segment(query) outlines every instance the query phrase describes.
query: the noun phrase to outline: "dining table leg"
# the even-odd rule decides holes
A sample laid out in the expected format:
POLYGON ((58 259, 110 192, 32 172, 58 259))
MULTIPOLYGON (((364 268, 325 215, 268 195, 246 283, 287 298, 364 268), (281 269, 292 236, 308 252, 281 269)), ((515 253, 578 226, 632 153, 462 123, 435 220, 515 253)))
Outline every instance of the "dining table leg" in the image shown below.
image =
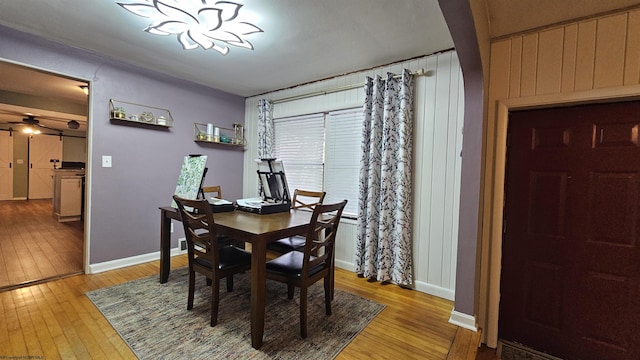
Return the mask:
POLYGON ((251 336, 253 348, 258 349, 262 346, 263 340, 265 317, 266 276, 266 241, 254 241, 251 250, 252 255, 251 272, 251 336))
POLYGON ((170 246, 171 220, 168 215, 167 210, 161 208, 161 217, 160 221, 161 225, 160 233, 161 231, 160 252, 160 283, 167 283, 170 270, 170 246))

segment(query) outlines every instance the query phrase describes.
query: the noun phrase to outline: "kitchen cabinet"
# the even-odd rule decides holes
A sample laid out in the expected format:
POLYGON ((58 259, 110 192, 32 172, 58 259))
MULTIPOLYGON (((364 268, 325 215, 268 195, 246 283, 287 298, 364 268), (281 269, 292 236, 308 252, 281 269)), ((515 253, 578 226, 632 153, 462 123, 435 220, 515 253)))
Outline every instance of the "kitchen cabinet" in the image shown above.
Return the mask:
POLYGON ((59 169, 54 171, 54 188, 53 211, 59 222, 77 221, 82 219, 83 210, 84 184, 84 170, 69 170, 59 169))

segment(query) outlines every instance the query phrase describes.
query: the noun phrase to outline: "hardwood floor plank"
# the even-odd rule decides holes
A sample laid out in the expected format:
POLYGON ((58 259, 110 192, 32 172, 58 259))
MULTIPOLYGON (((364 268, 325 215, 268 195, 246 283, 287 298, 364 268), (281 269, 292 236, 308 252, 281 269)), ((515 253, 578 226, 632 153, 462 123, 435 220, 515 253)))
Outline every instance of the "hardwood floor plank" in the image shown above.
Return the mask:
MULTIPOLYGON (((23 333, 23 336, 27 350, 27 353, 31 354, 34 353, 42 353, 41 344, 37 336, 37 330, 33 322, 30 321, 29 306, 26 306, 19 308, 18 315, 20 322, 20 327, 23 333)), ((31 296, 30 294, 27 296, 31 296)))
POLYGON ((13 296, 8 301, 8 305, 12 306, 7 314, 2 318, 7 322, 8 338, 8 348, 17 354, 28 354, 24 337, 20 323, 20 318, 22 306, 20 307, 21 301, 15 301, 17 296, 13 296))
POLYGON ((44 299, 43 295, 38 286, 29 287, 32 291, 32 295, 36 300, 34 306, 29 306, 29 319, 33 324, 33 325, 36 330, 36 335, 38 340, 41 345, 41 354, 45 359, 54 358, 58 358, 57 348, 55 343, 43 316, 43 305, 46 305, 45 301, 37 299, 44 299))

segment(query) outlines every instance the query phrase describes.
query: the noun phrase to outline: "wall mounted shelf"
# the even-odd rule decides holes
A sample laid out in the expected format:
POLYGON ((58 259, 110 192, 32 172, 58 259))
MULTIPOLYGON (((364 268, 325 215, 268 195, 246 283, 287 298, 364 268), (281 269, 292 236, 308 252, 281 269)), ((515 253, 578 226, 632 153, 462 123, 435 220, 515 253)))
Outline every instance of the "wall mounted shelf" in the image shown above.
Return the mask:
POLYGON ((244 147, 246 142, 246 141, 243 135, 243 130, 241 125, 233 129, 229 128, 219 127, 212 124, 194 123, 194 141, 204 143, 211 143, 239 147, 244 147))
POLYGON ((174 121, 169 110, 145 105, 137 104, 119 100, 110 99, 109 104, 109 117, 112 122, 120 122, 130 124, 136 124, 149 125, 153 127, 169 128, 173 126, 174 121))

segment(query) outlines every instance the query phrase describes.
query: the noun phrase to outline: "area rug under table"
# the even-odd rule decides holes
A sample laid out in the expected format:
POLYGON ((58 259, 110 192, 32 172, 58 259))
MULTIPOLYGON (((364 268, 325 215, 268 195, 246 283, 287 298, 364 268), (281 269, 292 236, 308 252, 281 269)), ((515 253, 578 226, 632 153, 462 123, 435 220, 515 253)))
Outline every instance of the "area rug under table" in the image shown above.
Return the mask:
POLYGON ((89 292, 86 294, 140 359, 217 359, 333 359, 373 319, 384 309, 383 305, 337 289, 332 304, 332 315, 326 317, 324 305, 324 289, 321 281, 309 288, 308 317, 308 338, 302 339, 299 334, 299 288, 293 300, 287 299, 286 285, 267 280, 264 342, 260 350, 252 349, 250 331, 250 283, 249 272, 234 276, 234 292, 226 292, 226 280, 221 280, 220 301, 218 324, 210 328, 210 289, 206 284, 203 276, 197 275, 194 308, 186 311, 187 295, 187 268, 180 268, 171 272, 167 283, 160 284, 156 275, 89 292))

